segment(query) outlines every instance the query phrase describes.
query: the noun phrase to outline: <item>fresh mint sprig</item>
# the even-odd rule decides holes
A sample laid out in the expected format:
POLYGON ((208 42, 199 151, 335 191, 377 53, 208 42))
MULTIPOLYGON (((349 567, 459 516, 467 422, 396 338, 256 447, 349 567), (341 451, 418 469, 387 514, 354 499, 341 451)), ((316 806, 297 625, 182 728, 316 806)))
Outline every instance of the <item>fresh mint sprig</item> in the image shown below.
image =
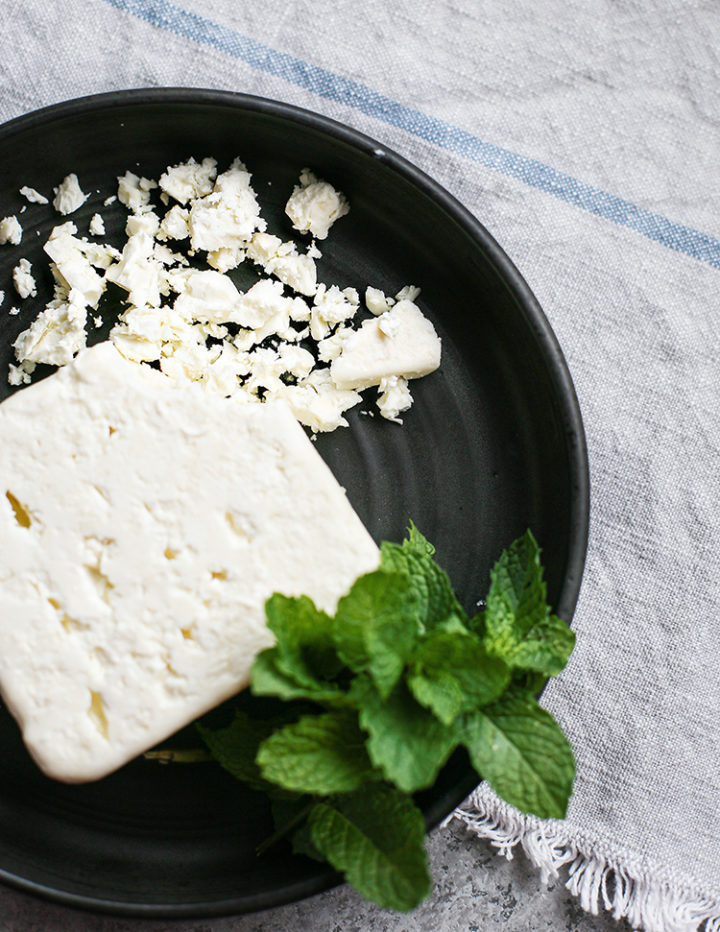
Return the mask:
POLYGON ((411 794, 431 786, 452 752, 463 744, 476 771, 510 804, 542 818, 564 818, 574 779, 574 755, 558 724, 536 701, 534 693, 546 678, 561 672, 574 645, 574 633, 548 609, 538 546, 530 531, 510 545, 492 568, 485 610, 470 619, 458 601, 446 573, 435 563, 433 547, 412 524, 403 544, 382 543, 380 568, 359 578, 338 604, 334 618, 319 610, 308 597, 271 596, 266 605, 267 622, 277 643, 257 657, 252 670, 251 693, 277 699, 281 714, 273 719, 252 716, 250 702, 229 727, 214 731, 203 728, 200 733, 214 757, 234 776, 271 797, 279 829, 273 839, 289 833, 295 850, 331 864, 368 899, 397 910, 411 910, 428 894, 431 884, 425 851, 423 818, 411 794))

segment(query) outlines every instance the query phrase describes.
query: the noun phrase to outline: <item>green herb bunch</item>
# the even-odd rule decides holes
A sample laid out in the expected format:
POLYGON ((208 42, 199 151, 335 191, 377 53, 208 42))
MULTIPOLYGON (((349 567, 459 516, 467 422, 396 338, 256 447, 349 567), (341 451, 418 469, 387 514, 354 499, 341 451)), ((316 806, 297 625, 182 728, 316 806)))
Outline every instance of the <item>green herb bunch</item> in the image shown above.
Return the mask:
POLYGON ((252 671, 252 695, 279 699, 280 714, 268 719, 240 710, 230 726, 219 730, 199 729, 213 756, 234 776, 271 797, 279 836, 290 834, 294 850, 330 863, 364 896, 385 907, 409 911, 428 895, 431 885, 424 843, 424 822, 411 794, 431 786, 454 749, 463 744, 476 771, 508 803, 541 817, 564 817, 574 778, 574 755, 558 724, 534 699, 545 678, 561 672, 574 645, 574 634, 548 609, 537 543, 529 531, 505 550, 493 568, 484 610, 470 618, 459 604, 446 573, 434 562, 434 548, 412 524, 403 544, 382 543, 380 568, 359 578, 331 616, 318 609, 308 597, 290 598, 275 593, 266 604, 267 621, 277 645, 257 655, 252 671))

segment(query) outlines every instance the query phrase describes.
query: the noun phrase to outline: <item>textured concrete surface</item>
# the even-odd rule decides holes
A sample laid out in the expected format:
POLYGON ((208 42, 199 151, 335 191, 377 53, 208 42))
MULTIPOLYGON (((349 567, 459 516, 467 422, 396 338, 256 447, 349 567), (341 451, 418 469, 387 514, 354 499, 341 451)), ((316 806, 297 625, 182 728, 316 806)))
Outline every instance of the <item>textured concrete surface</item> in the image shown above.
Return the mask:
POLYGON ((157 921, 131 920, 92 915, 54 906, 9 889, 0 888, 0 932, 501 932, 629 932, 629 926, 606 915, 594 917, 583 912, 575 900, 559 885, 548 889, 540 885, 537 873, 520 854, 512 863, 500 858, 488 844, 470 837, 461 825, 435 830, 428 842, 435 887, 430 899, 410 915, 393 914, 370 905, 345 886, 301 902, 254 915, 202 921, 157 921))

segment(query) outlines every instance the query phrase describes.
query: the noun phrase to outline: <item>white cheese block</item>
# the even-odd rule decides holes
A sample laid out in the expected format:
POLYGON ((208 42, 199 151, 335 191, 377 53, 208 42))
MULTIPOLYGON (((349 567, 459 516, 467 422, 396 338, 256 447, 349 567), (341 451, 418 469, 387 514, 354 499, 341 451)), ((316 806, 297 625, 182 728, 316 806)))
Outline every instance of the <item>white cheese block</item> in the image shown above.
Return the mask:
POLYGON ((441 342, 432 324, 411 301, 401 300, 389 310, 379 316, 364 321, 361 327, 343 341, 340 354, 332 361, 331 368, 332 379, 339 388, 361 390, 368 387, 380 384, 382 380, 392 377, 411 379, 422 377, 437 369, 440 365, 441 351, 441 342))
POLYGON ((308 595, 330 612, 358 575, 377 567, 379 552, 334 478, 284 403, 246 405, 205 393, 197 385, 177 384, 153 370, 128 362, 107 342, 81 353, 70 366, 5 400, 0 409, 0 693, 20 725, 27 748, 46 774, 69 783, 99 779, 247 685, 254 655, 273 641, 264 621, 264 602, 274 592, 308 595))

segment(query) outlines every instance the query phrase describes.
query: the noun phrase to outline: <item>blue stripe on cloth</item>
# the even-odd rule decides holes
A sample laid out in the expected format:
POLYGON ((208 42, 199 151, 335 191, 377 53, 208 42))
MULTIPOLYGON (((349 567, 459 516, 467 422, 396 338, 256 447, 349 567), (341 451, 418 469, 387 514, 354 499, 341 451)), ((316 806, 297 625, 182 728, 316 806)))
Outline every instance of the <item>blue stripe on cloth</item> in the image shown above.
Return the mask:
POLYGON ((627 227, 665 246, 720 269, 720 240, 640 207, 622 198, 601 190, 536 160, 487 142, 447 122, 406 106, 362 84, 272 48, 165 0, 104 0, 110 5, 182 37, 211 47, 258 69, 323 97, 356 109, 375 119, 402 129, 420 138, 549 194, 567 203, 622 226, 627 227))

